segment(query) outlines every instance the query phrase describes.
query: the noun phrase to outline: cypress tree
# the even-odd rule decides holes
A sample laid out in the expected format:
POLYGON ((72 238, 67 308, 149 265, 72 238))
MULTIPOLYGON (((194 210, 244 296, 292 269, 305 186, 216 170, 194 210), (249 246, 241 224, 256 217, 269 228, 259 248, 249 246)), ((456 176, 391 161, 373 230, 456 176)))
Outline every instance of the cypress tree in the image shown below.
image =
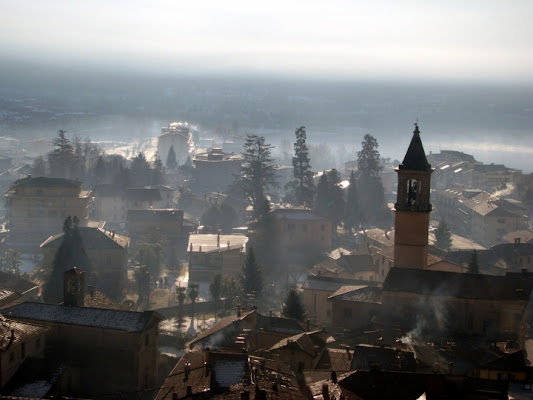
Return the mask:
POLYGON ((284 303, 282 307, 282 316, 286 318, 291 318, 296 319, 300 321, 304 320, 306 316, 306 311, 300 296, 295 288, 291 288, 288 293, 284 303))

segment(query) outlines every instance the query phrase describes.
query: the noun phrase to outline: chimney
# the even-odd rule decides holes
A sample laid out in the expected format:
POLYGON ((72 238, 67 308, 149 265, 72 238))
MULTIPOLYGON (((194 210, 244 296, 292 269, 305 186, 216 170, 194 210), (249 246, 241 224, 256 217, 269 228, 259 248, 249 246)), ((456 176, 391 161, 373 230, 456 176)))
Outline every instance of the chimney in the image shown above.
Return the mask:
POLYGON ((395 342, 395 347, 397 351, 401 351, 402 350, 402 346, 403 344, 401 339, 397 339, 395 342))
POLYGON ((328 384, 324 383, 322 386, 322 395, 324 400, 328 400, 330 399, 329 392, 329 388, 328 384))
POLYGON ((331 378, 332 382, 336 384, 338 381, 336 372, 333 369, 331 372, 331 378))
POLYGON ((514 239, 514 243, 516 244, 520 244, 521 243, 521 239, 518 237, 514 239))
POLYGON ((454 375, 454 364, 453 362, 449 362, 448 365, 448 374, 452 375, 453 373, 454 375))
MULTIPOLYGON (((184 381, 187 381, 189 376, 190 370, 190 362, 186 361, 185 363, 184 370, 184 381)), ((187 389, 188 391, 188 388, 191 386, 188 386, 187 389)))
POLYGON ((115 234, 115 229, 114 231, 113 229, 111 238, 113 238, 114 240, 115 234))
POLYGON ((230 245, 230 241, 228 241, 227 243, 227 247, 229 250, 230 245))
POLYGON ((84 307, 84 271, 79 270, 75 266, 73 268, 64 272, 63 279, 63 302, 65 306, 69 306, 84 307))
POLYGON ((186 389, 186 396, 192 396, 192 386, 188 385, 186 389))

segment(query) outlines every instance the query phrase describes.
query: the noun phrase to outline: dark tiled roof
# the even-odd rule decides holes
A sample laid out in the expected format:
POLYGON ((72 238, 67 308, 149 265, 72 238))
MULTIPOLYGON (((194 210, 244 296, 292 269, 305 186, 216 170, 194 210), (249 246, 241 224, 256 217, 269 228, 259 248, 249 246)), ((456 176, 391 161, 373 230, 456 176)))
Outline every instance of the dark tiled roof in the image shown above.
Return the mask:
POLYGON ((37 178, 29 177, 25 177, 27 178, 20 179, 14 182, 13 186, 26 187, 53 187, 76 188, 81 188, 82 183, 78 181, 60 178, 36 177, 37 178))
POLYGON ((330 300, 336 300, 358 302, 370 303, 381 304, 382 300, 381 289, 377 287, 362 286, 354 290, 344 293, 334 294, 327 299, 330 300))
POLYGON ((425 153, 420 136, 418 125, 415 125, 415 130, 414 130, 412 139, 404 159, 402 163, 398 166, 400 170, 420 171, 431 171, 431 166, 428 162, 425 153))
POLYGON ((27 302, 10 307, 3 310, 4 315, 14 318, 36 321, 41 321, 45 323, 55 323, 84 326, 125 331, 130 332, 140 332, 161 321, 162 317, 157 313, 153 311, 136 312, 82 307, 73 307, 39 303, 27 302))
POLYGON ((107 296, 103 293, 95 289, 92 292, 88 291, 91 293, 86 293, 84 297, 84 307, 104 309, 118 310, 129 311, 129 308, 114 301, 107 296))
POLYGON ((324 333, 320 330, 321 331, 305 332, 285 338, 281 340, 269 349, 271 351, 278 350, 287 347, 293 346, 315 357, 315 346, 318 346, 320 348, 324 346, 326 342, 326 338, 324 337, 324 333))
POLYGON ((24 279, 12 274, 6 272, 0 271, 0 288, 10 290, 20 294, 23 294, 33 289, 39 285, 36 284, 28 280, 24 279))
POLYGON ((352 360, 354 355, 352 350, 330 349, 325 349, 315 367, 316 369, 331 370, 339 372, 346 371, 351 371, 351 366, 352 360))
POLYGON ((480 274, 460 273, 439 271, 399 268, 391 268, 383 285, 383 292, 401 292, 414 293, 420 295, 447 296, 469 299, 500 300, 528 300, 531 290, 531 283, 529 279, 525 279, 519 274, 515 276, 497 276, 480 274))
MULTIPOLYGON (((41 326, 13 320, 5 318, 0 314, 0 350, 5 351, 10 346, 10 342, 15 345, 26 342, 39 336, 49 330, 49 328, 41 326), (13 333, 13 342, 10 341, 13 333)), ((5 313, 5 309, 1 311, 5 313)))
POLYGON ((324 277, 320 277, 308 276, 306 280, 302 286, 302 289, 316 290, 327 291, 333 293, 343 286, 348 285, 376 285, 377 282, 359 280, 351 279, 344 279, 324 277))
POLYGON ((479 369, 484 370, 509 371, 524 371, 526 366, 525 361, 525 356, 524 351, 520 350, 510 354, 507 354, 497 359, 486 364, 480 366, 479 369))

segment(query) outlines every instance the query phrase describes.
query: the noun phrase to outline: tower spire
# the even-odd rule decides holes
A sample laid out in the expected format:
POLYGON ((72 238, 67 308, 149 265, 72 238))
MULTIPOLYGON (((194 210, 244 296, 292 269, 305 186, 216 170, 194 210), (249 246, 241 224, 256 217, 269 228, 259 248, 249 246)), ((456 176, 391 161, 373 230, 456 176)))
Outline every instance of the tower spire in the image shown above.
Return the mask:
POLYGON ((425 153, 420 136, 420 132, 417 120, 414 125, 415 127, 412 138, 410 144, 403 161, 398 168, 413 171, 431 171, 431 166, 428 162, 425 153))

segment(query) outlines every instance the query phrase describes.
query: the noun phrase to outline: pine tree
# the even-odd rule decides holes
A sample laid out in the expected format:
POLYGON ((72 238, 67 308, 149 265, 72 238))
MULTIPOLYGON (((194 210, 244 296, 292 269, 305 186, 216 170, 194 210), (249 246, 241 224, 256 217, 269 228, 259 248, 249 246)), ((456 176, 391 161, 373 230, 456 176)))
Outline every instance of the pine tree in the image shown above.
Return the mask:
POLYGON ((241 180, 243 193, 252 206, 257 216, 258 212, 258 208, 263 206, 263 199, 266 198, 267 190, 277 186, 275 168, 274 162, 271 154, 273 146, 266 142, 264 137, 248 134, 245 140, 244 151, 243 155, 244 159, 244 165, 242 169, 242 178, 241 180))
POLYGON ((452 240, 451 233, 444 219, 441 219, 439 225, 435 231, 435 246, 441 249, 445 250, 449 250, 452 245, 452 240))
POLYGON ((145 310, 149 308, 150 302, 151 287, 152 276, 149 270, 145 265, 141 265, 135 272, 135 277, 138 291, 137 310, 145 310))
POLYGON ((303 125, 295 131, 296 141, 294 144, 294 156, 292 160, 293 170, 296 181, 294 197, 296 205, 304 205, 311 206, 313 201, 314 193, 313 173, 312 173, 310 164, 309 153, 306 143, 306 134, 305 127, 303 125))
POLYGON ((382 168, 380 164, 380 157, 377 140, 371 135, 366 134, 362 143, 362 150, 357 153, 358 159, 358 183, 359 208, 364 211, 361 215, 361 222, 370 226, 374 226, 387 221, 384 221, 387 214, 386 209, 384 189, 381 181, 380 174, 382 168))
POLYGON ((43 289, 43 296, 46 302, 51 303, 58 303, 62 301, 63 297, 63 276, 64 272, 74 267, 84 270, 89 277, 91 273, 91 264, 84 248, 82 238, 78 228, 79 221, 77 217, 71 218, 69 215, 64 222, 63 230, 64 232, 62 241, 56 252, 53 263, 51 275, 45 283, 43 289))
POLYGON ((352 228, 358 228, 359 224, 359 208, 357 188, 356 185, 357 185, 353 169, 350 176, 346 203, 344 215, 344 223, 345 227, 351 231, 352 228))
POLYGON ((471 273, 475 274, 479 274, 479 269, 477 252, 474 248, 474 250, 468 265, 468 272, 471 273))
POLYGON ((65 178, 71 177, 70 176, 71 167, 73 167, 74 155, 74 148, 71 142, 66 136, 66 131, 62 130, 58 130, 57 136, 52 142, 55 149, 48 153, 48 162, 50 170, 50 175, 54 177, 65 178))
POLYGON ((339 224, 343 217, 344 213, 345 204, 344 195, 342 190, 339 184, 341 180, 340 175, 336 169, 332 169, 328 174, 327 178, 328 184, 328 196, 327 215, 334 223, 335 227, 339 224))
POLYGON ((177 159, 176 158, 176 154, 173 145, 171 145, 171 146, 168 153, 166 161, 166 167, 172 170, 173 169, 175 169, 178 165, 177 159))
POLYGON ((141 152, 136 156, 132 159, 132 163, 130 169, 130 178, 132 181, 131 183, 136 187, 140 187, 149 186, 151 183, 151 170, 150 165, 146 159, 145 155, 141 152))
POLYGON ((300 296, 295 288, 291 288, 288 293, 284 303, 282 307, 282 316, 286 318, 291 318, 296 319, 300 321, 304 320, 306 316, 306 311, 300 296))
POLYGON ((46 166, 46 162, 43 157, 44 156, 40 156, 35 159, 33 163, 31 172, 33 177, 47 176, 46 175, 46 171, 47 167, 46 166))
POLYGON ((263 278, 262 274, 261 267, 257 261, 252 247, 251 246, 247 252, 246 257, 244 263, 243 272, 241 280, 244 294, 255 294, 256 298, 261 297, 263 290, 263 278))
POLYGON ((324 215, 327 215, 328 210, 329 198, 329 184, 327 175, 325 170, 320 178, 317 186, 315 203, 313 208, 315 211, 324 215))
POLYGON ((157 152, 154 157, 153 165, 151 169, 151 185, 155 185, 164 184, 164 175, 165 173, 163 164, 157 152))

